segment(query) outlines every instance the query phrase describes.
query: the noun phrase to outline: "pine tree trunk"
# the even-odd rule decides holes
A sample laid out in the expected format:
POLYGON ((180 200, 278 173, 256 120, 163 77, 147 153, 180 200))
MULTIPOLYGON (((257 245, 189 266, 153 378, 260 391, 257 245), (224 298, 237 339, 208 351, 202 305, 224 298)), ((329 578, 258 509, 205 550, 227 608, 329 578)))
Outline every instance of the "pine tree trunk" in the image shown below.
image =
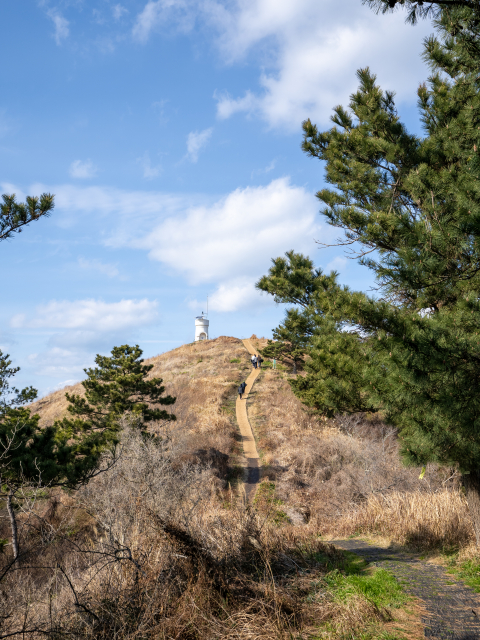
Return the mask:
POLYGON ((476 470, 462 476, 466 494, 469 510, 475 533, 477 546, 480 547, 480 471, 476 470))
POLYGON ((19 554, 18 539, 18 529, 17 524, 16 517, 12 503, 13 492, 11 490, 7 497, 7 510, 9 515, 11 527, 12 535, 12 545, 14 560, 17 560, 19 554))

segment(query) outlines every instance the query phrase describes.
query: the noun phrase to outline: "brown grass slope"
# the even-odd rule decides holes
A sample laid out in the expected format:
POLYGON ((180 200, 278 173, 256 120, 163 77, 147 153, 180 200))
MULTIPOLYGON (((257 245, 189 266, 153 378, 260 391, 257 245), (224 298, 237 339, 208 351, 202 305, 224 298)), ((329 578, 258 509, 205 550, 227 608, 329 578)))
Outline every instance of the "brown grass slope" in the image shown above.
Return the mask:
MULTIPOLYGON (((361 634, 373 624, 385 630, 392 621, 393 612, 379 609, 360 596, 341 602, 333 596, 322 579, 333 568, 343 571, 344 556, 320 540, 319 535, 377 534, 421 548, 468 544, 472 534, 461 494, 449 470, 428 469, 424 480, 419 480, 417 469, 405 469, 398 461, 396 433, 378 420, 362 415, 328 421, 309 413, 292 393, 288 382, 291 372, 264 368, 246 405, 262 461, 262 481, 252 506, 246 505, 235 483, 241 475, 241 443, 235 419, 236 387, 250 372, 249 356, 239 339, 223 337, 211 341, 187 345, 146 361, 154 365, 151 375, 163 378, 168 393, 176 396, 176 423, 154 425, 162 444, 141 438, 125 417, 121 460, 78 493, 53 492, 36 494, 34 487, 26 488, 26 501, 19 508, 22 559, 11 566, 9 546, 0 557, 0 636, 142 639, 172 638, 199 640, 214 638, 348 638, 378 636, 361 634)), ((64 389, 31 405, 46 425, 65 414, 64 389)), ((5 505, 0 505, 0 537, 8 537, 5 505)), ((251 337, 256 347, 264 343, 251 337)), ((81 392, 81 385, 67 390, 81 392)))
MULTIPOLYGON (((292 392, 287 380, 293 375, 287 370, 272 371, 268 361, 247 402, 249 420, 253 426, 262 462, 262 478, 269 486, 270 502, 283 502, 284 524, 309 525, 311 529, 324 534, 381 533, 400 543, 428 547, 467 544, 472 535, 465 503, 459 490, 455 472, 430 465, 423 479, 419 480, 419 468, 404 468, 399 458, 396 431, 384 424, 378 416, 358 415, 327 420, 308 411, 292 392)), ((175 427, 178 449, 185 456, 207 457, 223 481, 235 481, 244 462, 234 411, 237 385, 250 373, 249 355, 239 339, 224 336, 211 341, 186 345, 145 361, 154 366, 150 375, 163 378, 167 393, 178 397, 173 410, 177 417, 175 427)), ((49 395, 30 406, 41 415, 41 424, 48 424, 65 414, 67 405, 63 391, 82 393, 83 387, 79 384, 49 395)), ((255 348, 262 348, 267 342, 252 335, 251 342, 255 348)))

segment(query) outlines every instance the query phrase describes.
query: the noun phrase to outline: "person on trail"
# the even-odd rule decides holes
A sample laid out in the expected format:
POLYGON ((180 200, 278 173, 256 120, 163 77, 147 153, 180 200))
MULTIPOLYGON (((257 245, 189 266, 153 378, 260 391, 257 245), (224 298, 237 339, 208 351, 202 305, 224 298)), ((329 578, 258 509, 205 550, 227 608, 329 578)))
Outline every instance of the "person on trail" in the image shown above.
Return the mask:
POLYGON ((257 359, 256 355, 252 355, 251 360, 253 368, 256 369, 257 367, 257 359))
POLYGON ((276 358, 273 358, 272 363, 272 368, 275 369, 276 369, 276 358))
POLYGON ((238 388, 239 399, 241 400, 243 395, 245 391, 246 385, 245 381, 243 382, 242 382, 238 388))
POLYGON ((261 364, 263 361, 263 360, 260 355, 257 355, 256 362, 257 360, 257 365, 259 369, 261 368, 261 364))

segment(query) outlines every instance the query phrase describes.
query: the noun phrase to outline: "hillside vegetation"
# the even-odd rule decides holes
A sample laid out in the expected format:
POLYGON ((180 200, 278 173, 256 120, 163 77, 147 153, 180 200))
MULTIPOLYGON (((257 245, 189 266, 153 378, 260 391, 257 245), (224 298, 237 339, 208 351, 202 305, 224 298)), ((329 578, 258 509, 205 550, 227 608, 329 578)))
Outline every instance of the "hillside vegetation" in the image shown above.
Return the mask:
MULTIPOLYGON (((239 339, 223 337, 211 341, 187 345, 146 361, 154 366, 150 375, 163 378, 167 393, 178 397, 172 409, 177 421, 152 425, 156 439, 144 439, 124 417, 121 455, 117 464, 77 492, 25 490, 30 493, 19 507, 20 538, 27 552, 20 563, 12 564, 8 544, 1 555, 3 582, 0 604, 4 635, 24 633, 29 637, 122 638, 321 638, 381 637, 416 637, 414 617, 403 610, 405 599, 398 585, 386 575, 373 572, 327 544, 328 537, 358 532, 375 533, 421 548, 468 545, 472 535, 464 501, 451 475, 430 465, 422 481, 418 469, 405 469, 398 461, 396 434, 378 419, 364 415, 326 420, 310 413, 293 394, 288 381, 292 374, 283 368, 275 371, 266 366, 249 397, 247 408, 262 460, 262 479, 252 505, 246 504, 242 485, 245 462, 235 418, 236 388, 251 370, 249 355, 239 339)), ((45 426, 64 415, 68 407, 62 389, 31 405, 45 426)), ((1 537, 8 539, 7 519, 3 519, 1 537)), ((256 348, 266 344, 251 337, 256 348)), ((80 393, 81 385, 67 389, 80 393)))

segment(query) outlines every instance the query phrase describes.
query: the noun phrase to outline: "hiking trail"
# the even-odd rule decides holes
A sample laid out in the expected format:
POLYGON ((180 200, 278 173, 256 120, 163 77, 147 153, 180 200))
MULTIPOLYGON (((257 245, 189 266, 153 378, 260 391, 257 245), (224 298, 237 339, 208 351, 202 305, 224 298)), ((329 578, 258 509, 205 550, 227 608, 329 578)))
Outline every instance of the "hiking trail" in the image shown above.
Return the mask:
POLYGON ((359 539, 328 541, 338 548, 355 553, 376 567, 385 569, 392 573, 402 585, 406 593, 414 596, 422 601, 426 614, 421 621, 424 626, 424 637, 433 640, 480 640, 480 595, 445 571, 441 566, 425 562, 415 556, 392 549, 377 547, 359 539))
MULTIPOLYGON (((241 401, 238 396, 236 403, 236 416, 242 439, 244 454, 247 460, 245 490, 247 501, 254 498, 255 492, 260 480, 260 461, 252 429, 247 417, 247 402, 248 396, 256 379, 260 373, 260 369, 252 369, 252 371, 246 380, 246 388, 241 401)), ((249 339, 244 339, 243 343, 248 352, 253 356, 257 353, 249 339)))

